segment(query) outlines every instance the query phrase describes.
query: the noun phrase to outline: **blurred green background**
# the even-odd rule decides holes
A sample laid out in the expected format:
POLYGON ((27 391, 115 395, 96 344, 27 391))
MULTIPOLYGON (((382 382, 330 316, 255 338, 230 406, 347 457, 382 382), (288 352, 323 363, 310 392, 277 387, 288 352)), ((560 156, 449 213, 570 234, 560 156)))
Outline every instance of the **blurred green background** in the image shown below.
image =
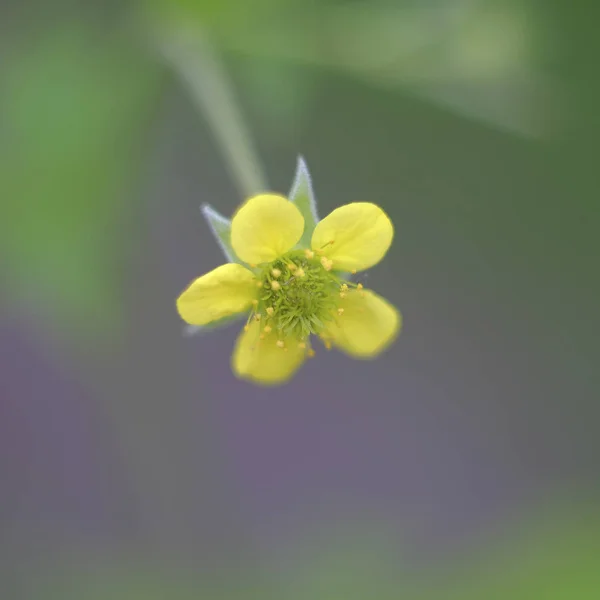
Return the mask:
POLYGON ((600 541, 597 340, 599 328, 597 139, 599 95, 595 6, 508 0, 239 1, 157 0, 98 2, 25 0, 0 2, 0 596, 3 600, 237 598, 312 599, 594 599, 600 597, 600 541), (189 336, 175 312, 174 300, 189 281, 224 261, 198 208, 206 201, 228 216, 247 195, 266 190, 288 193, 299 154, 305 157, 312 175, 321 216, 347 201, 368 200, 381 205, 395 222, 396 238, 387 259, 364 280, 402 309, 406 328, 394 347, 374 363, 353 363, 339 354, 320 352, 287 387, 266 390, 235 380, 228 365, 237 326, 189 336))

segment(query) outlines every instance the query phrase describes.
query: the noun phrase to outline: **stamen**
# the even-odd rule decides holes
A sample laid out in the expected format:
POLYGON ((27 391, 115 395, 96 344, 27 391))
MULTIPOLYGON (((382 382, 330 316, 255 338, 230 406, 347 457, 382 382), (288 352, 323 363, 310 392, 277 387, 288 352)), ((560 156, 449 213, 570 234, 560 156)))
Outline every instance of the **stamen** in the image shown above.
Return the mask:
POLYGON ((252 303, 255 308, 258 304, 258 301, 259 300, 256 299, 252 300, 252 303))
POLYGON ((341 307, 337 309, 338 315, 340 315, 341 316, 344 312, 344 308, 341 308, 341 307))
POLYGON ((263 283, 259 281, 256 284, 256 285, 258 288, 262 288, 263 287, 263 283))
POLYGON ((272 330, 271 326, 268 325, 264 327, 263 331, 268 334, 268 332, 269 334, 272 330))
POLYGON ((357 272, 357 270, 356 269, 352 269, 351 272, 351 274, 355 275, 357 272))
POLYGON ((301 342, 298 344, 298 348, 303 349, 307 348, 306 347, 306 343, 305 342, 301 342))
POLYGON ((315 352, 312 348, 308 350, 307 355, 309 358, 313 358, 315 356, 315 352))
POLYGON ((277 347, 282 348, 286 347, 283 340, 278 340, 276 343, 277 347))
MULTIPOLYGON (((296 340, 290 344, 286 342, 282 348, 287 347, 293 349, 295 345, 304 341, 307 346, 301 349, 306 353, 310 347, 307 337, 311 334, 318 334, 325 330, 324 321, 336 317, 338 305, 344 306, 337 297, 344 299, 349 295, 349 291, 355 289, 356 284, 340 278, 333 269, 334 261, 321 251, 302 249, 293 250, 269 264, 260 265, 261 273, 260 279, 263 283, 263 290, 258 297, 262 315, 257 334, 264 333, 272 344, 280 336, 284 341, 289 335, 296 340), (273 329, 265 330, 267 323, 273 329), (276 334, 271 337, 267 335, 272 331, 276 334)), ((333 240, 324 245, 329 246, 333 240)), ((259 311, 255 306, 254 313, 259 311)))
POLYGON ((261 313, 256 313, 254 316, 254 317, 256 321, 260 321, 261 319, 261 313))
POLYGON ((333 261, 325 257, 322 257, 320 262, 326 271, 330 271, 333 265, 333 261))
POLYGON ((362 290, 363 289, 363 285, 360 283, 358 283, 357 288, 358 290, 362 290))
POLYGON ((265 338, 265 336, 262 332, 259 337, 260 340, 264 340, 265 338))
MULTIPOLYGON (((247 321, 244 327, 244 331, 247 332, 249 331, 250 327, 250 322, 251 322, 253 317, 253 313, 251 311, 248 316, 247 321)), ((253 302, 255 302, 254 300, 253 302)))

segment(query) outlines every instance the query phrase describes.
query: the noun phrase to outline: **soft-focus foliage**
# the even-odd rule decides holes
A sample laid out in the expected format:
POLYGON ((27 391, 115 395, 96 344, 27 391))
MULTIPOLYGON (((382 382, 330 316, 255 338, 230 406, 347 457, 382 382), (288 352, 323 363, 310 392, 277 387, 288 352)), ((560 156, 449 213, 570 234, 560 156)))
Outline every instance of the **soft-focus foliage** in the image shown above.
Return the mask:
POLYGON ((140 192, 135 184, 142 157, 147 157, 143 145, 149 134, 149 120, 157 100, 159 69, 122 35, 109 34, 73 23, 35 37, 24 36, 11 47, 0 76, 4 125, 0 143, 0 194, 3 198, 0 222, 0 245, 7 289, 12 300, 23 304, 41 319, 59 319, 63 327, 80 331, 122 327, 120 280, 124 245, 123 226, 135 218, 140 192))

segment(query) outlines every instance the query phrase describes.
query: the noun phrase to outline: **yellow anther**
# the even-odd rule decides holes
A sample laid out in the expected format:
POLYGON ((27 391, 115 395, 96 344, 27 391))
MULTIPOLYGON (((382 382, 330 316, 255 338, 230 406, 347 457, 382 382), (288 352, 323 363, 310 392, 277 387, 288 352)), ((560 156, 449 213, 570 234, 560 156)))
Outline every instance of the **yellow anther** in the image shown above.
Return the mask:
POLYGON ((307 348, 306 347, 306 343, 305 342, 301 342, 298 344, 298 348, 303 349, 307 348))
POLYGON ((307 355, 309 358, 313 358, 315 355, 315 351, 313 349, 309 349, 307 353, 307 355))
POLYGON ((344 284, 341 285, 340 290, 342 292, 347 292, 349 288, 348 289, 348 285, 344 283, 344 284))
POLYGON ((278 281, 272 281, 271 284, 271 288, 275 291, 279 290, 281 287, 281 286, 278 281))
POLYGON ((358 291, 359 290, 362 290, 363 288, 363 286, 360 282, 357 286, 358 291))
POLYGON ((280 277, 281 273, 281 270, 277 268, 275 268, 271 270, 271 274, 276 278, 280 277))
POLYGON ((247 332, 248 332, 250 328, 249 325, 245 325, 244 327, 244 331, 247 332))
POLYGON ((288 267, 292 273, 293 272, 294 272, 298 267, 295 263, 291 262, 292 263, 289 263, 288 267))
POLYGON ((259 281, 256 284, 256 285, 258 288, 262 288, 263 287, 263 283, 259 281))
POLYGON ((321 249, 317 249, 316 252, 319 256, 322 256, 324 252, 322 248, 321 249))
POLYGON ((305 253, 306 258, 310 259, 314 258, 314 253, 312 250, 308 249, 306 249, 304 253, 305 253))
POLYGON ((295 276, 301 278, 305 276, 305 270, 304 272, 303 268, 299 267, 295 272, 295 276))
POLYGON ((346 298, 347 294, 343 292, 340 292, 339 296, 343 299, 346 298))
POLYGON ((332 260, 327 258, 328 257, 322 257, 321 259, 321 263, 324 268, 329 271, 331 268, 333 264, 333 262, 332 260))
POLYGON ((274 310, 273 307, 268 307, 266 310, 267 314, 270 316, 272 316, 274 314, 274 310))
POLYGON ((341 316, 344 312, 344 308, 341 308, 341 307, 337 309, 338 315, 340 315, 341 316))
POLYGON ((259 337, 259 339, 263 340, 265 339, 265 335, 261 333, 259 337))
POLYGON ((259 300, 255 299, 253 301, 252 299, 252 304, 256 307, 258 305, 258 301, 259 300))
POLYGON ((261 313, 256 313, 254 316, 254 317, 256 321, 260 321, 261 319, 261 313))
POLYGON ((330 341, 329 340, 325 340, 324 343, 325 347, 327 350, 331 350, 332 346, 330 341))
POLYGON ((352 269, 351 272, 354 276, 357 272, 357 271, 356 269, 352 269))
POLYGON ((276 345, 280 348, 284 348, 285 346, 284 341, 282 340, 278 340, 276 343, 276 345))
POLYGON ((253 263, 250 263, 249 267, 250 266, 252 268, 256 268, 257 265, 253 263))
POLYGON ((268 334, 268 332, 269 334, 272 330, 271 326, 268 325, 264 327, 263 331, 268 334))

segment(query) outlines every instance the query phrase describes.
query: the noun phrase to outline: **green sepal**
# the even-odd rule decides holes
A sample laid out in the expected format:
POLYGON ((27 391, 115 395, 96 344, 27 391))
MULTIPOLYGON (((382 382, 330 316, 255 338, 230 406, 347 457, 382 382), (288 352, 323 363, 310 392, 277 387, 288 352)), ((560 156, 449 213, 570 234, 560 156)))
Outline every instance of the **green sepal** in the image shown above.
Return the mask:
POLYGON ((201 208, 202 213, 209 225, 228 262, 243 264, 236 255, 231 245, 231 220, 226 218, 216 211, 209 204, 203 204, 201 208))
POLYGON ((299 246, 303 248, 310 248, 311 240, 313 232, 319 220, 317 212, 317 205, 312 186, 311 177, 309 173, 308 168, 303 158, 299 155, 295 177, 289 195, 289 200, 297 206, 301 213, 304 219, 305 225, 304 231, 299 243, 299 246))

